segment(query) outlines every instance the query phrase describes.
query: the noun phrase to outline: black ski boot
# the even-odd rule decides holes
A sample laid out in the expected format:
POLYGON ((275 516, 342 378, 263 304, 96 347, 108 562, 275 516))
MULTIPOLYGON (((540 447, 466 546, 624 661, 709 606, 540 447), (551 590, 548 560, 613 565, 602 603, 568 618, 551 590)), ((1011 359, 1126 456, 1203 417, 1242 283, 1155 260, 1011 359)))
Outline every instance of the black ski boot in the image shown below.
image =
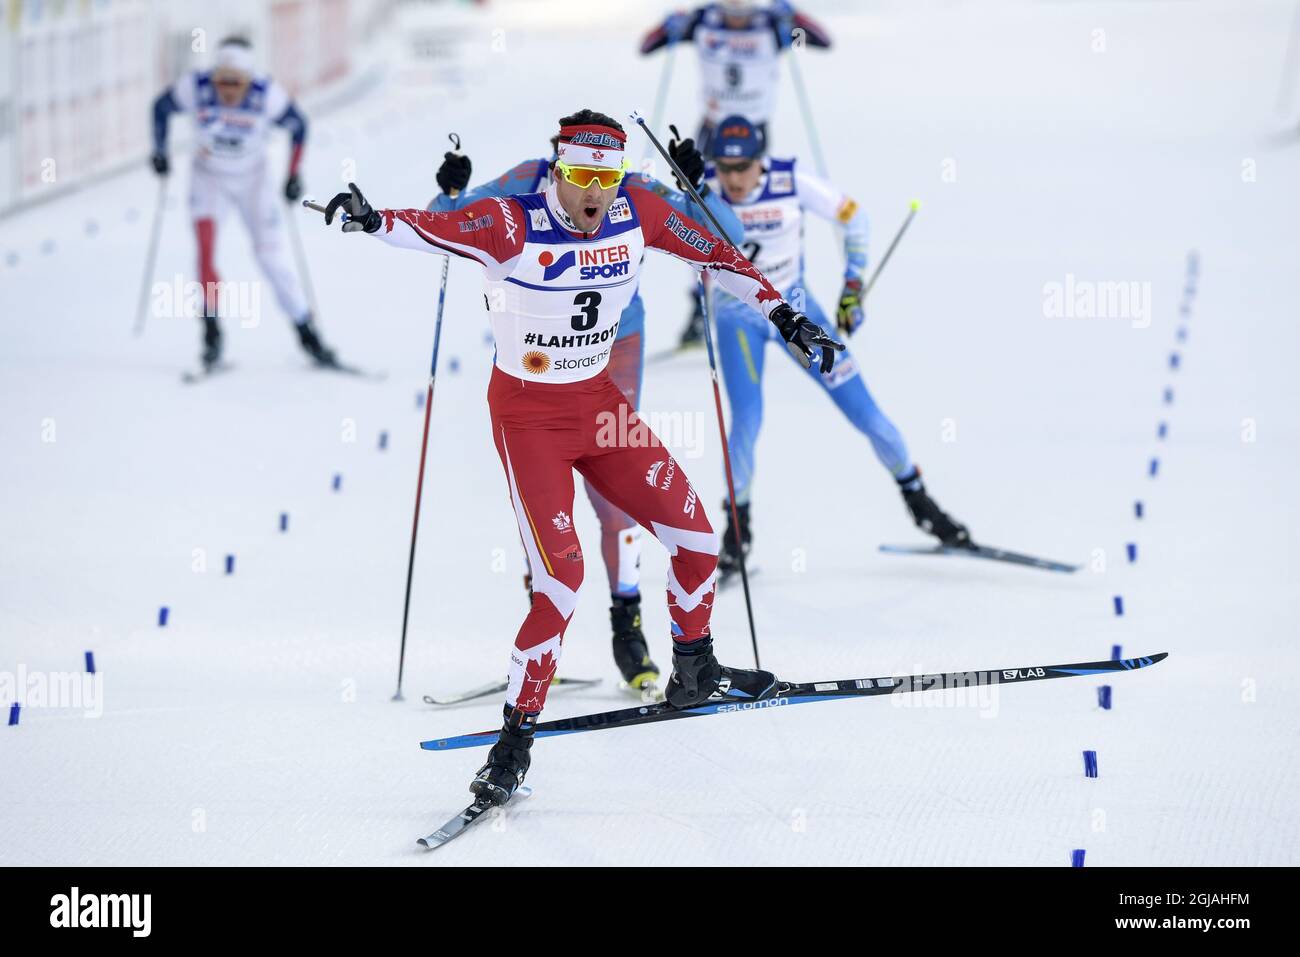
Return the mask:
MULTIPOLYGON (((721 551, 718 558, 718 576, 724 580, 740 572, 741 551, 736 544, 736 527, 733 521, 730 503, 724 500, 722 508, 727 518, 727 527, 721 542, 721 551)), ((736 505, 736 512, 739 519, 740 538, 744 556, 748 557, 751 546, 752 536, 751 532, 749 503, 736 505)))
POLYGON ((922 481, 919 466, 910 477, 897 480, 907 507, 917 526, 926 532, 938 538, 942 544, 954 547, 965 547, 971 545, 971 538, 967 528, 942 511, 928 494, 922 481))
POLYGON ((666 700, 673 708, 688 708, 703 704, 716 693, 725 696, 733 696, 740 700, 757 700, 769 696, 776 688, 776 677, 768 671, 739 669, 721 666, 714 655, 711 635, 691 642, 682 642, 674 639, 674 669, 665 693, 666 700))
POLYGON ((505 721, 497 742, 490 751, 487 763, 480 769, 470 786, 470 791, 479 798, 497 806, 504 805, 522 784, 530 765, 530 755, 537 715, 523 712, 506 705, 504 709, 505 721))
POLYGON ((210 370, 220 362, 223 348, 222 335, 217 317, 205 314, 202 318, 203 328, 203 349, 201 355, 201 361, 205 370, 210 370))
POLYGON ((613 595, 610 612, 611 618, 613 656, 621 675, 630 688, 644 693, 655 689, 660 676, 659 669, 649 656, 648 647, 641 626, 640 597, 630 598, 613 595))
POLYGON ((334 351, 325 346, 321 340, 311 318, 309 317, 302 322, 295 324, 301 346, 316 363, 321 366, 333 366, 338 363, 334 351))

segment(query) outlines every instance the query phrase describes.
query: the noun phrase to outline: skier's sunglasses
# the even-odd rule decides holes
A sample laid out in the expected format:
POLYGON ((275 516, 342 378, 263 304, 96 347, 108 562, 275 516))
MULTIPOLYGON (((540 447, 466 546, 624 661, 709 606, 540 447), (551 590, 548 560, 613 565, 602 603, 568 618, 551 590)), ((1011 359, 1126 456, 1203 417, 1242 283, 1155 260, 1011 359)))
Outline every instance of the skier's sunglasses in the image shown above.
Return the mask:
POLYGON ((715 169, 720 174, 739 174, 748 171, 752 166, 755 161, 752 159, 748 159, 733 163, 728 163, 715 160, 715 169))
POLYGON ((581 189, 586 189, 594 182, 598 182, 602 190, 608 190, 617 187, 627 173, 627 162, 625 158, 623 168, 573 166, 561 160, 556 160, 555 165, 566 181, 581 189))

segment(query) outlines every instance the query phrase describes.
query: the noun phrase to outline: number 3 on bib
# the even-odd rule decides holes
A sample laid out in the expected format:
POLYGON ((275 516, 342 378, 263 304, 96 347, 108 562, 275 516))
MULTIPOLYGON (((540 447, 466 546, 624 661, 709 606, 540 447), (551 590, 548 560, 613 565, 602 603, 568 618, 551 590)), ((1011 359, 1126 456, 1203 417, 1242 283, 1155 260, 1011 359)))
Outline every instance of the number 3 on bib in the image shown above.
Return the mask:
POLYGON ((582 291, 575 296, 574 305, 582 309, 582 313, 571 317, 572 328, 576 331, 584 331, 592 328, 598 323, 598 308, 602 298, 600 293, 596 291, 582 291))

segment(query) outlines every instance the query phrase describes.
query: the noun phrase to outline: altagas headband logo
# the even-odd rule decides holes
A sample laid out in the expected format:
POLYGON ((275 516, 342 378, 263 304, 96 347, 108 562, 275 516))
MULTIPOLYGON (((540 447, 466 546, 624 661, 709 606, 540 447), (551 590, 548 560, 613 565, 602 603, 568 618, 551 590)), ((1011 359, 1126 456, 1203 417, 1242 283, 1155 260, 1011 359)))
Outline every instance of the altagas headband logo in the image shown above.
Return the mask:
POLYGON ((597 147, 603 147, 622 150, 623 142, 612 134, 608 133, 582 130, 574 133, 567 141, 575 145, 583 145, 597 147))

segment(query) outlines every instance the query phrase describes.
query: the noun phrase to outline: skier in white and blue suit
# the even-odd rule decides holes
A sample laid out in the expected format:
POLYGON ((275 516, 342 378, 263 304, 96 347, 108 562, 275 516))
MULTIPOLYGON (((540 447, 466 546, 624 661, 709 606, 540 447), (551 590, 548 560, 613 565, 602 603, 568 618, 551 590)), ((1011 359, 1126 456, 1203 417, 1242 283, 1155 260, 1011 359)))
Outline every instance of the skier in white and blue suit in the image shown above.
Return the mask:
MULTIPOLYGON (((795 160, 764 157, 762 130, 742 116, 730 116, 719 122, 712 150, 713 167, 706 172, 706 183, 733 208, 743 225, 743 236, 733 236, 751 262, 815 323, 828 324, 824 312, 805 287, 803 233, 806 213, 841 224, 844 232, 845 272, 836 317, 840 332, 851 334, 863 321, 862 282, 867 263, 867 220, 857 204, 831 184, 798 168, 795 160)), ((766 344, 773 338, 762 323, 752 321, 745 306, 719 289, 715 291, 719 354, 732 413, 729 442, 741 536, 747 553, 750 541, 750 492, 755 469, 755 450, 763 415, 762 382, 766 344)), ((849 420, 870 442, 878 459, 892 474, 917 525, 946 544, 959 545, 970 542, 967 529, 943 512, 928 495, 900 431, 876 404, 851 353, 845 351, 827 375, 812 367, 808 372, 849 420)), ((733 528, 725 533, 719 567, 726 572, 738 570, 739 561, 733 528)))

